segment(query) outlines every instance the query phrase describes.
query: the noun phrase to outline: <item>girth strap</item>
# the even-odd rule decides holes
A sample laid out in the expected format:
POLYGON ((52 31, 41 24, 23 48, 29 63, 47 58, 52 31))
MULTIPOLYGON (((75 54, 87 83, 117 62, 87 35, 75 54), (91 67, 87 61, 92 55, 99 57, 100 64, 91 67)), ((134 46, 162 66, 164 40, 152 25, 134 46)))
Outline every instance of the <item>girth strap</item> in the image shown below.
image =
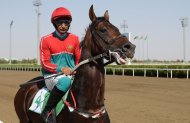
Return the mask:
POLYGON ((94 112, 92 111, 85 111, 78 108, 77 109, 76 102, 75 98, 71 89, 70 90, 71 96, 74 104, 73 108, 70 103, 65 100, 64 103, 68 108, 70 112, 74 112, 86 118, 99 118, 102 114, 106 113, 106 110, 104 106, 99 109, 99 110, 94 112))

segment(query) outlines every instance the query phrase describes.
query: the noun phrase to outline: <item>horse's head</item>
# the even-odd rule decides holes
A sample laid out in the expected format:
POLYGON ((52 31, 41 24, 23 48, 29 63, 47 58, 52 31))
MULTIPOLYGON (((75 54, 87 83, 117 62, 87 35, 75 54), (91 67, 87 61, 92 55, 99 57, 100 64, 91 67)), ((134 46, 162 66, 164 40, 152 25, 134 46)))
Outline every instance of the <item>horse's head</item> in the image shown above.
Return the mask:
POLYGON ((125 60, 128 56, 128 58, 133 58, 135 52, 135 48, 136 46, 129 41, 125 36, 120 33, 119 29, 112 24, 111 24, 109 20, 109 16, 108 11, 105 12, 103 17, 96 17, 96 16, 93 9, 93 5, 92 5, 89 11, 89 15, 90 19, 92 22, 90 25, 88 30, 87 31, 87 35, 84 37, 90 37, 92 40, 89 41, 85 44, 89 46, 90 44, 90 50, 93 55, 97 55, 105 52, 109 52, 108 55, 107 59, 112 59, 112 61, 116 61, 119 64, 123 64, 127 61, 125 60))

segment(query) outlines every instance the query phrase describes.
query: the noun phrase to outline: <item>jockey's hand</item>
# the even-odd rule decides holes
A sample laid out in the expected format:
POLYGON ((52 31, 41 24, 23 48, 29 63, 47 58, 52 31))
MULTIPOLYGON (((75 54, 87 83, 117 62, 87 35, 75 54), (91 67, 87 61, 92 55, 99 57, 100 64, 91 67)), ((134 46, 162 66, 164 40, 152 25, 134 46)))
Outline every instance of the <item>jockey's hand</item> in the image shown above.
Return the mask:
POLYGON ((73 70, 69 67, 64 67, 63 66, 62 71, 65 75, 71 75, 72 71, 73 70))

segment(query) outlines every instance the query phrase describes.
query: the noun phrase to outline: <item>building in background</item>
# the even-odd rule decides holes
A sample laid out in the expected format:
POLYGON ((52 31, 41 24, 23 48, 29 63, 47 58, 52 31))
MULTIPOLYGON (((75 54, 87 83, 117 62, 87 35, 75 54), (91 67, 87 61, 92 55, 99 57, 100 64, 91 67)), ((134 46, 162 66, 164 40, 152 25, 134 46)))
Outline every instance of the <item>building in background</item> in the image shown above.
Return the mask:
POLYGON ((126 32, 128 33, 123 33, 123 35, 124 35, 129 39, 127 40, 131 41, 131 32, 126 32))
MULTIPOLYGON (((122 34, 127 37, 130 42, 131 40, 131 32, 126 32, 122 34)), ((127 58, 126 61, 127 59, 127 63, 125 64, 130 65, 131 65, 131 59, 127 58)))

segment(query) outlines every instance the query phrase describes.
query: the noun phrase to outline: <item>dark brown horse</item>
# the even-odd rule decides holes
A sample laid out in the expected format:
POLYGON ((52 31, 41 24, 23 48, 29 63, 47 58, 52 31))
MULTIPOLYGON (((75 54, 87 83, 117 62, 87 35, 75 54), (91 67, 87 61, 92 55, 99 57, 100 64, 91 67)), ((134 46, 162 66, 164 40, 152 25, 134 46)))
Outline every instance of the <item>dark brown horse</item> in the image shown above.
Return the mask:
MULTIPOLYGON (((119 32, 118 28, 110 23, 109 18, 108 11, 106 11, 103 17, 96 17, 95 12, 94 14, 93 6, 90 7, 89 14, 90 20, 92 21, 86 31, 86 34, 83 41, 81 43, 81 56, 80 61, 83 61, 89 58, 89 62, 80 66, 77 70, 73 84, 71 88, 76 101, 76 107, 73 112, 70 112, 68 107, 64 108, 57 118, 57 123, 111 123, 107 112, 105 108, 104 100, 105 84, 104 68, 105 64, 103 58, 107 59, 110 63, 115 61, 119 64, 125 64, 125 58, 132 58, 134 54, 135 49, 135 45, 128 41, 128 39, 119 32)), ((15 109, 21 123, 43 123, 43 122, 39 114, 34 113, 28 110, 34 96, 40 88, 41 88, 45 85, 43 81, 35 83, 26 85, 21 87, 18 91, 15 97, 14 103, 15 105, 15 109)), ((71 94, 69 94, 67 101, 71 103, 71 107, 74 107, 71 94)), ((34 81, 40 79, 37 77, 30 81, 34 81)))

